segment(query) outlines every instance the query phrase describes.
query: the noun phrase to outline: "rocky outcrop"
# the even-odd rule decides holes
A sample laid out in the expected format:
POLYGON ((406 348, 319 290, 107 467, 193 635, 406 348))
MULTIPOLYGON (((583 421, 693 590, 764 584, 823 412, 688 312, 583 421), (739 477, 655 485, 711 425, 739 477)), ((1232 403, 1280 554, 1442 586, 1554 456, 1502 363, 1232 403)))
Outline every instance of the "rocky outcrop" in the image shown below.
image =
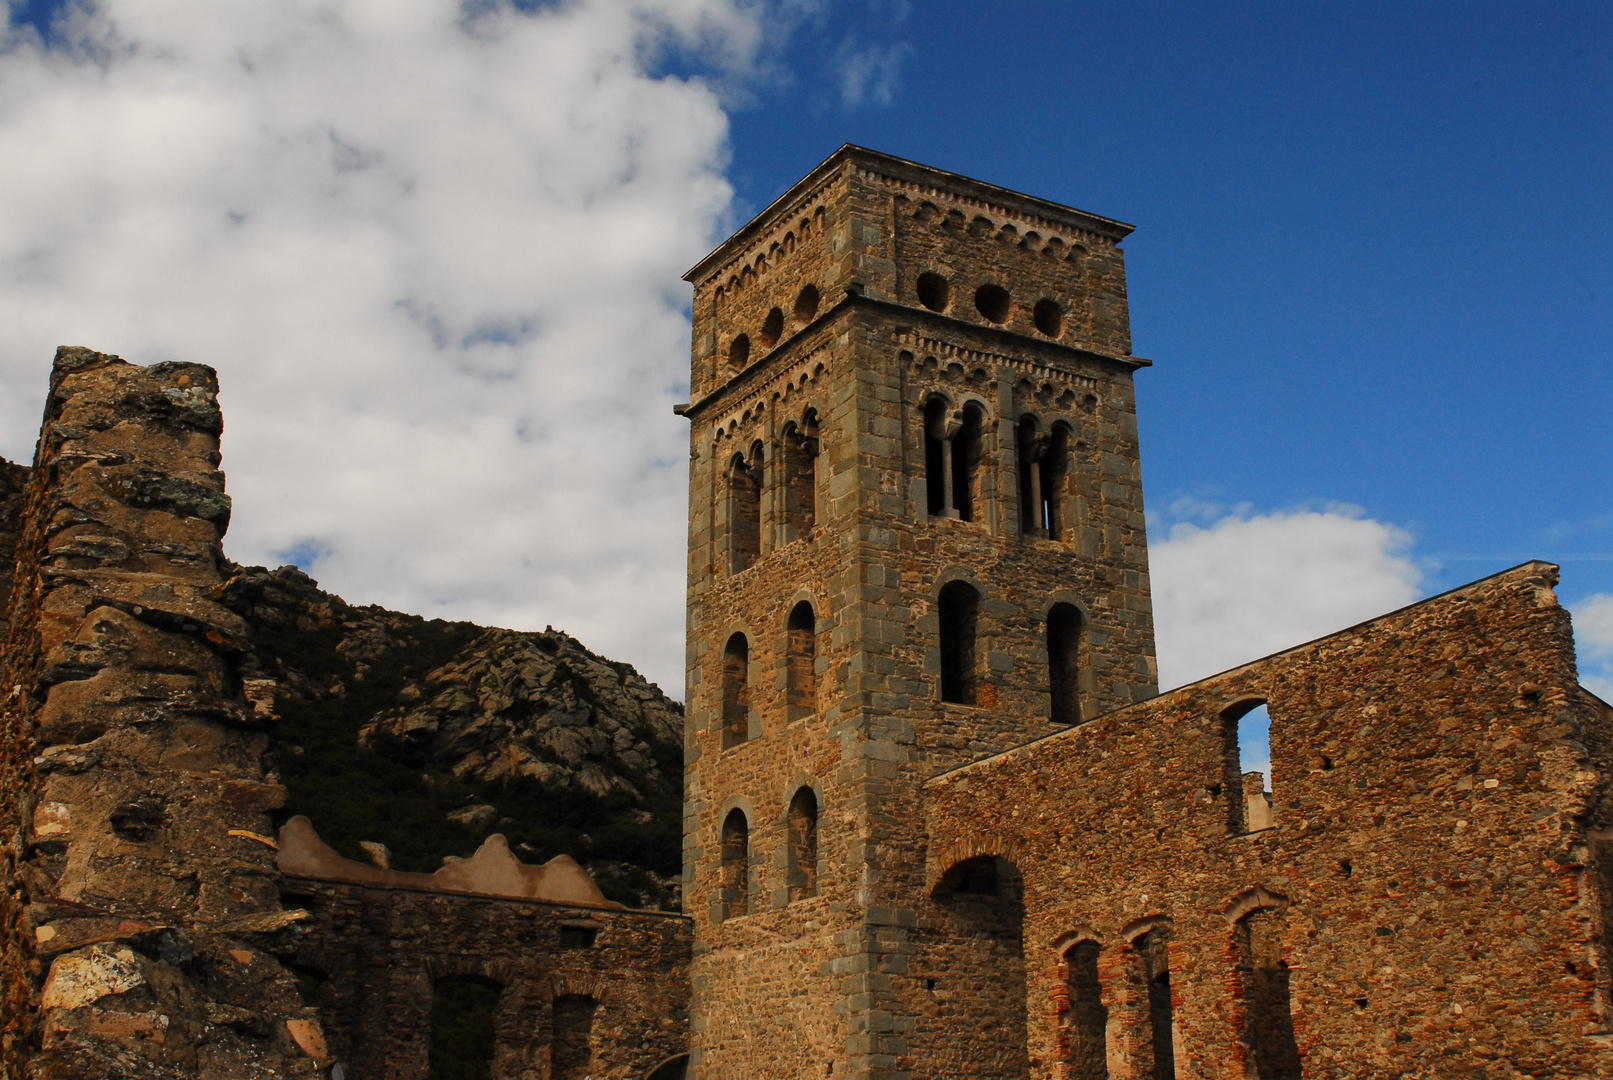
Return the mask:
POLYGON ((232 567, 223 596, 248 624, 251 646, 240 662, 247 692, 275 718, 269 729, 275 758, 289 793, 281 815, 305 814, 332 847, 351 860, 373 859, 379 848, 397 870, 430 874, 447 859, 469 857, 490 834, 502 833, 526 863, 567 855, 591 869, 609 899, 633 906, 676 908, 680 881, 682 709, 628 665, 601 658, 563 632, 491 629, 348 604, 296 568, 232 567))
POLYGON ((285 791, 266 762, 265 715, 244 695, 240 667, 250 629, 238 613, 218 602, 224 581, 220 543, 231 510, 218 467, 221 421, 214 371, 194 364, 133 365, 86 349, 63 348, 56 357, 41 439, 17 510, 17 468, 8 466, 0 513, 17 524, 4 656, 0 815, 5 827, 3 1074, 19 1078, 312 1076, 325 1062, 317 1012, 304 1004, 279 957, 291 954, 305 912, 281 907, 270 833, 285 791))

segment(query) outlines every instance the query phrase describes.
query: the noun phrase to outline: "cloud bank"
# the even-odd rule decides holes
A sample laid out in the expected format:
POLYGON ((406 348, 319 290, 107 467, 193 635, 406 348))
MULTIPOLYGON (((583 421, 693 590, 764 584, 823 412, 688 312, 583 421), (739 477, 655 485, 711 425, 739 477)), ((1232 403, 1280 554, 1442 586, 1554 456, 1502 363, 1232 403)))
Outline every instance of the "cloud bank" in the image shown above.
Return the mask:
POLYGON ((1162 529, 1164 537, 1149 544, 1161 689, 1172 688, 1326 634, 1415 601, 1421 594, 1422 573, 1408 556, 1412 539, 1401 528, 1364 517, 1351 506, 1266 513, 1230 512, 1207 526, 1181 521, 1162 529))
POLYGON ((584 0, 523 12, 502 2, 464 5, 446 0, 293 0, 271 4, 105 0, 90 10, 70 6, 49 47, 15 30, 0 55, 0 454, 28 461, 54 346, 84 344, 143 364, 182 358, 219 368, 226 414, 225 464, 237 510, 226 546, 236 560, 274 565, 294 559, 349 600, 515 627, 560 626, 610 656, 634 659, 670 692, 681 695, 686 424, 669 411, 685 394, 689 334, 681 274, 721 236, 732 193, 725 179, 727 119, 717 93, 699 80, 654 74, 655 56, 680 49, 720 79, 743 75, 763 41, 760 10, 740 0, 584 0))

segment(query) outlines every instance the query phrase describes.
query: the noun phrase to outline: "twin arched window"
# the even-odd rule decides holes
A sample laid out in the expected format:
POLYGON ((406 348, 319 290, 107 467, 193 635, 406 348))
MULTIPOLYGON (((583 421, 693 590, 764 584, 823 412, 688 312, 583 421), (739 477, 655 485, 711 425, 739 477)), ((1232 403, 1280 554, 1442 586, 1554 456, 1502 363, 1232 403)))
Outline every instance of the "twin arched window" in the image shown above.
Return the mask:
MULTIPOLYGON (((818 830, 819 808, 816 794, 810 786, 803 785, 792 798, 786 814, 786 902, 817 896, 818 892, 818 830)), ((744 811, 736 806, 724 818, 719 838, 720 856, 717 921, 748 915, 751 911, 750 896, 751 888, 749 838, 749 823, 744 811)))
POLYGON ((728 575, 740 574, 771 548, 811 536, 816 523, 817 465, 819 450, 817 411, 808 408, 799 422, 792 421, 783 427, 780 454, 770 458, 761 440, 754 443, 749 454, 733 453, 724 472, 725 504, 719 548, 725 554, 728 575))
MULTIPOLYGON (((937 605, 941 678, 941 699, 945 702, 969 705, 978 703, 979 681, 977 655, 980 591, 967 581, 954 580, 941 587, 937 605)), ((1089 665, 1083 616, 1075 604, 1055 603, 1047 614, 1046 631, 1051 722, 1072 725, 1081 722, 1082 674, 1089 665)))
POLYGON ((981 501, 984 411, 976 402, 967 403, 960 409, 954 409, 942 398, 934 397, 927 402, 924 415, 928 509, 931 516, 946 517, 967 521, 976 520, 981 501))
MULTIPOLYGON (((792 608, 787 620, 785 636, 785 713, 787 722, 805 718, 817 712, 816 657, 816 618, 811 602, 801 601, 792 608)), ((723 750, 747 742, 750 736, 751 692, 749 685, 750 645, 744 632, 735 632, 727 639, 722 656, 720 713, 723 750)))

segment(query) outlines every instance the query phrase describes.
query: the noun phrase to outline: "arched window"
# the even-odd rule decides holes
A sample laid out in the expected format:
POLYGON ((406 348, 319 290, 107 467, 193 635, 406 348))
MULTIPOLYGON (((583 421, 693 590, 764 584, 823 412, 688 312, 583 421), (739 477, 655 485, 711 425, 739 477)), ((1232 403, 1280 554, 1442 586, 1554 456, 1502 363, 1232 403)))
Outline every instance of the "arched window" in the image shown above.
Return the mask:
POLYGON ((785 497, 784 518, 786 529, 785 541, 811 537, 815 522, 817 479, 817 461, 819 453, 817 412, 808 409, 799 425, 792 423, 786 426, 783 439, 785 476, 785 497))
POLYGON ((1061 497, 1068 453, 1069 433, 1066 425, 1058 424, 1045 436, 1040 433, 1035 418, 1027 416, 1016 427, 1021 515, 1021 531, 1027 535, 1061 539, 1064 529, 1061 497))
POLYGON ((742 810, 736 808, 730 811, 723 824, 720 839, 721 861, 721 876, 719 888, 720 918, 725 919, 747 915, 749 883, 748 848, 748 822, 742 810))
POLYGON ((1168 949, 1171 934, 1168 927, 1160 926, 1140 935, 1130 943, 1136 966, 1136 975, 1145 985, 1146 1000, 1148 1004, 1147 1031, 1139 1041, 1139 1074, 1152 1080, 1174 1080, 1176 1073, 1174 1064, 1173 1015, 1168 949))
POLYGON ((1021 419, 1016 427, 1021 532, 1030 536, 1046 536, 1045 519, 1045 496, 1041 486, 1042 473, 1039 462, 1047 449, 1047 440, 1039 433, 1039 425, 1034 417, 1026 416, 1021 419))
POLYGON ((729 639, 724 649, 722 676, 722 747, 726 749, 747 741, 749 735, 748 642, 744 634, 735 632, 729 639))
POLYGON ((580 1080, 591 1075, 594 1058, 594 1025, 598 1004, 594 998, 582 995, 563 995, 555 998, 553 1004, 553 1040, 551 1046, 551 1080, 580 1080))
POLYGON ((810 603, 801 600, 791 611, 787 623, 787 719, 792 721, 812 715, 817 711, 815 676, 816 646, 815 615, 810 603))
POLYGON ((1107 1080, 1107 1037, 1108 1011, 1102 1002, 1100 981, 1097 966, 1101 948, 1096 941, 1086 940, 1071 946, 1064 954, 1067 976, 1068 1007, 1062 1019, 1065 1049, 1066 1077, 1070 1080, 1107 1080))
POLYGON ((802 786, 792 799, 788 811, 788 859, 787 876, 788 894, 791 901, 817 895, 818 825, 818 805, 816 795, 810 787, 802 786))
POLYGON ((488 1076, 491 1068, 496 1048, 495 1014, 502 988, 493 980, 473 975, 456 975, 439 978, 433 981, 428 1066, 431 1077, 488 1076))
POLYGON ((942 701, 975 705, 977 689, 975 650, 978 615, 979 593, 972 585, 962 581, 952 581, 942 588, 938 600, 941 672, 942 701))
POLYGON ((1064 539, 1065 530, 1063 489, 1069 454, 1069 429, 1063 424, 1055 424, 1048 437, 1046 447, 1037 463, 1038 467, 1042 526, 1047 537, 1056 540, 1064 539))
POLYGON ((1281 955, 1282 909, 1260 908, 1240 919, 1234 929, 1238 981, 1244 1016, 1243 1039, 1247 1061, 1254 1066, 1253 1075, 1265 1080, 1298 1080, 1302 1074, 1302 1066, 1293 1026, 1289 967, 1281 955))
POLYGON ((952 447, 951 440, 956 431, 956 421, 947 402, 940 397, 932 397, 926 404, 924 418, 928 512, 931 516, 956 517, 951 490, 952 472, 951 457, 952 447))
POLYGON ((1080 679, 1083 662, 1083 622, 1080 610, 1070 603, 1057 603, 1049 610, 1047 621, 1047 649, 1049 666, 1050 704, 1050 718, 1053 723, 1074 724, 1081 722, 1080 695, 1080 679))
POLYGON ((747 462, 743 456, 736 453, 731 459, 728 471, 728 502, 727 509, 729 574, 736 574, 748 568, 760 553, 760 519, 761 499, 760 469, 747 462))
POLYGON ((1264 700, 1252 699, 1238 702, 1224 710, 1220 715, 1224 769, 1222 786, 1227 802, 1228 833, 1236 835, 1270 828, 1274 823, 1274 805, 1267 783, 1270 768, 1269 729, 1269 713, 1264 700))
POLYGON ((953 472, 953 499, 957 517, 965 521, 977 521, 983 500, 981 459, 983 455, 983 412, 978 405, 971 403, 963 408, 957 434, 953 438, 952 462, 953 472))

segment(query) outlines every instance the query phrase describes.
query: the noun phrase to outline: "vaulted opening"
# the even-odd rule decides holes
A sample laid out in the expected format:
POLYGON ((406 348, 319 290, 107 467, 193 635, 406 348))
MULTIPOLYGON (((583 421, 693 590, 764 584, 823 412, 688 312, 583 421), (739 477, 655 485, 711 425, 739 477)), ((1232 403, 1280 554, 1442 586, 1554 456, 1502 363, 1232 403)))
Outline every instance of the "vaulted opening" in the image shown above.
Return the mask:
POLYGON ((817 708, 815 673, 816 654, 815 612, 809 602, 801 601, 792 608, 787 623, 787 718, 792 721, 807 717, 815 713, 817 708))
POLYGON ((1235 946, 1238 958, 1238 979, 1244 1015, 1243 1038, 1247 1060, 1253 1067, 1252 1075, 1264 1080, 1298 1080, 1303 1072, 1293 1026, 1289 966, 1282 957, 1281 936, 1283 916, 1280 908, 1263 908, 1252 912, 1239 921, 1234 928, 1235 946))
POLYGON ((920 304, 931 311, 942 312, 948 307, 950 288, 945 278, 933 272, 919 274, 916 284, 916 294, 920 304))
POLYGON ((1074 724, 1081 722, 1080 696, 1081 692, 1080 679, 1083 660, 1083 619, 1079 609, 1070 603, 1056 603, 1049 611, 1047 619, 1047 648, 1049 664, 1050 718, 1053 723, 1074 724))
POLYGON ((802 786, 792 798, 787 815, 788 844, 787 851, 787 883, 789 900, 793 901, 817 895, 818 827, 819 810, 816 795, 810 787, 802 786))
POLYGON ((1043 298, 1036 303, 1033 310, 1033 323, 1040 332, 1047 336, 1055 338, 1059 337, 1063 328, 1063 309, 1057 302, 1049 298, 1043 298))
POLYGON ((1096 941, 1086 940, 1071 946, 1063 955, 1067 976, 1068 1006, 1061 1019, 1063 1052, 1067 1080, 1105 1080, 1109 1075, 1107 1064, 1107 1039, 1108 1011, 1102 1002, 1098 963, 1101 947, 1096 941))
POLYGON ((724 648, 722 674, 722 746, 727 749, 745 742, 749 735, 750 693, 748 683, 749 666, 748 641, 744 634, 735 632, 728 640, 724 648))
POLYGON ((1063 493, 1069 457, 1070 432, 1068 427, 1060 423, 1053 426, 1048 436, 1045 449, 1037 463, 1038 480, 1039 512, 1042 530, 1049 539, 1060 540, 1065 537, 1064 504, 1063 493))
POLYGON ((495 1015, 502 988, 496 981, 476 975, 452 975, 433 980, 428 1059, 428 1080, 490 1080, 496 1045, 495 1015))
POLYGON ((748 843, 749 824, 742 810, 735 808, 729 812, 723 823, 720 839, 721 863, 719 891, 720 918, 725 919, 748 915, 749 874, 748 843))
POLYGON ((759 458, 754 466, 737 453, 731 458, 727 480, 728 569, 730 574, 740 573, 754 563, 760 552, 761 475, 759 458))
POLYGON ((1139 1074, 1152 1080, 1175 1080, 1173 1030, 1173 1013, 1168 947, 1171 934, 1167 927, 1157 927, 1133 939, 1131 946, 1138 980, 1145 984, 1146 1014, 1143 1018, 1144 1036, 1139 1042, 1139 1074))
POLYGON ((1270 774, 1269 715, 1266 702, 1258 698, 1235 703, 1222 712, 1220 719, 1223 744, 1224 774, 1222 780, 1222 795, 1227 799, 1227 820, 1229 833, 1240 834, 1270 828, 1275 822, 1274 805, 1268 782, 1270 774))
POLYGON ((979 592, 967 582, 954 581, 941 588, 938 599, 942 701, 973 705, 977 700, 976 645, 979 599, 979 592))
POLYGON ((553 1025, 553 1040, 551 1046, 551 1080, 583 1080, 591 1075, 594 1062, 594 1029, 598 1008, 597 1000, 585 995, 562 995, 554 999, 552 1015, 553 1025))

